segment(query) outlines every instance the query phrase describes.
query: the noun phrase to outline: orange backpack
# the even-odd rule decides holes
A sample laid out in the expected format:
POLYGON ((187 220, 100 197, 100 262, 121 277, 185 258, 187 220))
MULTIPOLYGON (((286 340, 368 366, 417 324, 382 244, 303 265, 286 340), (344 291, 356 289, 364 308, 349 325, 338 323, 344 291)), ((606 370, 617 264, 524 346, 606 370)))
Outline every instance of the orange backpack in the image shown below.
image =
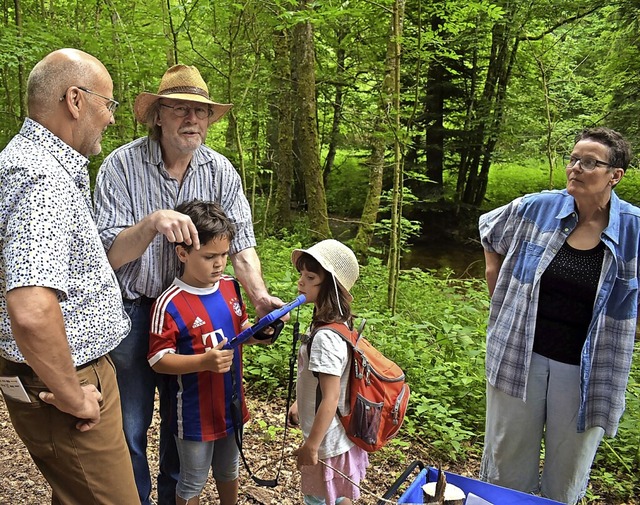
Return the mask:
MULTIPOLYGON (((359 330, 349 330, 343 323, 333 323, 315 328, 306 347, 310 355, 312 340, 319 329, 329 329, 340 335, 347 343, 351 350, 351 354, 347 402, 350 406, 350 414, 343 415, 338 410, 338 415, 350 440, 367 452, 373 452, 384 446, 399 431, 405 415, 410 394, 410 390, 405 381, 405 375, 397 364, 384 356, 365 338, 361 336, 365 321, 363 320, 359 330)), ((316 409, 321 399, 320 388, 318 384, 317 390, 316 409)))

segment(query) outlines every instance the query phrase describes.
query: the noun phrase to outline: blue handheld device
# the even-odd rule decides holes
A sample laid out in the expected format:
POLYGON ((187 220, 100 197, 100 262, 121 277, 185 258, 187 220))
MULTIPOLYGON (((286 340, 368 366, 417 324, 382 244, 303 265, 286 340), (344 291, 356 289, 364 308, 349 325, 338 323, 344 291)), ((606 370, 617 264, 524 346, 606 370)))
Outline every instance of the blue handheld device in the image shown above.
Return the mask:
POLYGON ((295 308, 307 301, 305 295, 299 295, 297 298, 281 307, 274 310, 260 319, 252 326, 244 330, 228 342, 227 346, 233 348, 243 343, 255 334, 271 324, 277 319, 281 318, 295 308))

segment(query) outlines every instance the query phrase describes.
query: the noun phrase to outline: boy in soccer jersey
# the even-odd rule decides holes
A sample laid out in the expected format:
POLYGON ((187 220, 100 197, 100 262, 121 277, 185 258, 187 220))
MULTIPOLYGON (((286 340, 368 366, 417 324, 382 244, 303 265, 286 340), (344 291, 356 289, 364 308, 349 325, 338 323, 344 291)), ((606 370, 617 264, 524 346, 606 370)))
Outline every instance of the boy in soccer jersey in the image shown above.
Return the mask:
MULTIPOLYGON (((232 402, 240 406, 242 425, 248 420, 249 414, 245 404, 242 383, 242 345, 232 349, 223 349, 224 344, 250 325, 237 281, 232 276, 224 275, 230 244, 235 232, 234 226, 218 204, 195 200, 178 205, 176 211, 189 216, 197 229, 201 246, 197 250, 183 242, 175 247, 177 256, 182 265, 182 275, 157 299, 152 310, 148 361, 156 372, 173 375, 171 424, 176 438, 180 464, 180 476, 176 490, 176 505, 199 505, 199 497, 208 477, 208 469, 212 468, 221 505, 236 505, 238 497, 238 450, 234 436, 234 424, 229 410, 232 402)), ((253 336, 247 343, 258 343, 253 336)))

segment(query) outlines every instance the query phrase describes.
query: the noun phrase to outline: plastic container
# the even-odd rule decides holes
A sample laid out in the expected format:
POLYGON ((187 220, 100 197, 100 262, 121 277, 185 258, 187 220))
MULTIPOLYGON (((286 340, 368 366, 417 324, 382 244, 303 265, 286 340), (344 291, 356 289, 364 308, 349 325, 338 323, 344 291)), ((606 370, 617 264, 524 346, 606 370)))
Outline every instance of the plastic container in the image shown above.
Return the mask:
MULTIPOLYGON (((446 481, 462 489, 467 496, 470 492, 478 497, 489 502, 493 505, 564 505, 556 501, 509 489, 445 471, 446 481)), ((425 483, 437 480, 438 470, 431 467, 424 467, 399 499, 397 503, 408 504, 424 504, 424 499, 422 487, 425 483)), ((405 471, 391 489, 396 488, 407 478, 409 472, 405 471)), ((391 498, 386 494, 384 498, 391 498)), ((422 467, 418 462, 417 466, 422 467)))

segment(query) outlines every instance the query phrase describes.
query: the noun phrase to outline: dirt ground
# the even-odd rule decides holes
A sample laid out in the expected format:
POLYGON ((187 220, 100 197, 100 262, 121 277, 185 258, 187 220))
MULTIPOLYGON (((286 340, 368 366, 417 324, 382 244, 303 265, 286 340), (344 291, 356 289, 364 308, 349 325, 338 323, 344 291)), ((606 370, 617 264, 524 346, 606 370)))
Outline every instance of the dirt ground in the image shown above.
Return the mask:
MULTIPOLYGON (((50 503, 51 494, 48 486, 33 463, 22 443, 17 437, 12 427, 3 400, 0 394, 0 505, 42 505, 50 503)), ((252 418, 245 428, 244 453, 254 474, 263 479, 274 479, 282 452, 285 404, 280 399, 258 398, 248 391, 247 399, 252 418)), ((370 456, 370 464, 366 478, 362 483, 362 497, 357 504, 377 504, 379 500, 411 462, 418 460, 428 465, 437 466, 439 462, 429 459, 429 442, 417 440, 403 445, 386 447, 370 456)), ((302 496, 299 490, 300 477, 290 453, 302 443, 300 430, 289 430, 285 444, 285 453, 277 488, 257 487, 243 467, 240 471, 240 505, 290 505, 302 503, 302 496)), ((148 453, 153 475, 157 472, 157 435, 159 428, 159 420, 156 415, 150 433, 148 453)), ((443 469, 466 476, 477 477, 480 461, 469 461, 463 466, 447 467, 443 469)), ((201 497, 201 505, 218 504, 214 482, 210 479, 201 497)), ((390 503, 396 503, 398 498, 415 478, 417 471, 413 471, 390 503)), ((637 505, 635 500, 622 503, 604 499, 589 505, 637 505)), ((155 488, 151 496, 155 498, 155 488)))
MULTIPOLYGON (((0 505, 37 505, 50 503, 51 493, 47 484, 33 463, 27 451, 14 432, 3 400, 0 394, 0 505)), ((244 442, 244 453, 254 474, 263 479, 273 479, 276 475, 276 470, 281 459, 285 403, 279 400, 251 398, 248 392, 248 401, 252 419, 246 427, 244 442)), ((299 474, 295 467, 295 460, 289 455, 301 442, 300 430, 289 430, 285 446, 285 456, 276 488, 257 487, 242 467, 240 471, 240 504, 266 505, 275 504, 293 505, 302 503, 302 496, 299 491, 299 474)), ((384 493, 404 469, 411 456, 415 457, 415 450, 385 449, 371 456, 371 465, 363 485, 363 497, 358 503, 365 504, 376 504, 377 498, 384 493), (376 496, 366 495, 367 491, 376 496)), ((155 416, 150 433, 149 456, 153 474, 157 473, 157 436, 160 420, 155 416)), ((205 505, 218 503, 214 483, 210 479, 201 498, 201 503, 205 505)), ((155 488, 151 496, 155 498, 155 488)), ((415 472, 409 481, 415 478, 415 472)))

